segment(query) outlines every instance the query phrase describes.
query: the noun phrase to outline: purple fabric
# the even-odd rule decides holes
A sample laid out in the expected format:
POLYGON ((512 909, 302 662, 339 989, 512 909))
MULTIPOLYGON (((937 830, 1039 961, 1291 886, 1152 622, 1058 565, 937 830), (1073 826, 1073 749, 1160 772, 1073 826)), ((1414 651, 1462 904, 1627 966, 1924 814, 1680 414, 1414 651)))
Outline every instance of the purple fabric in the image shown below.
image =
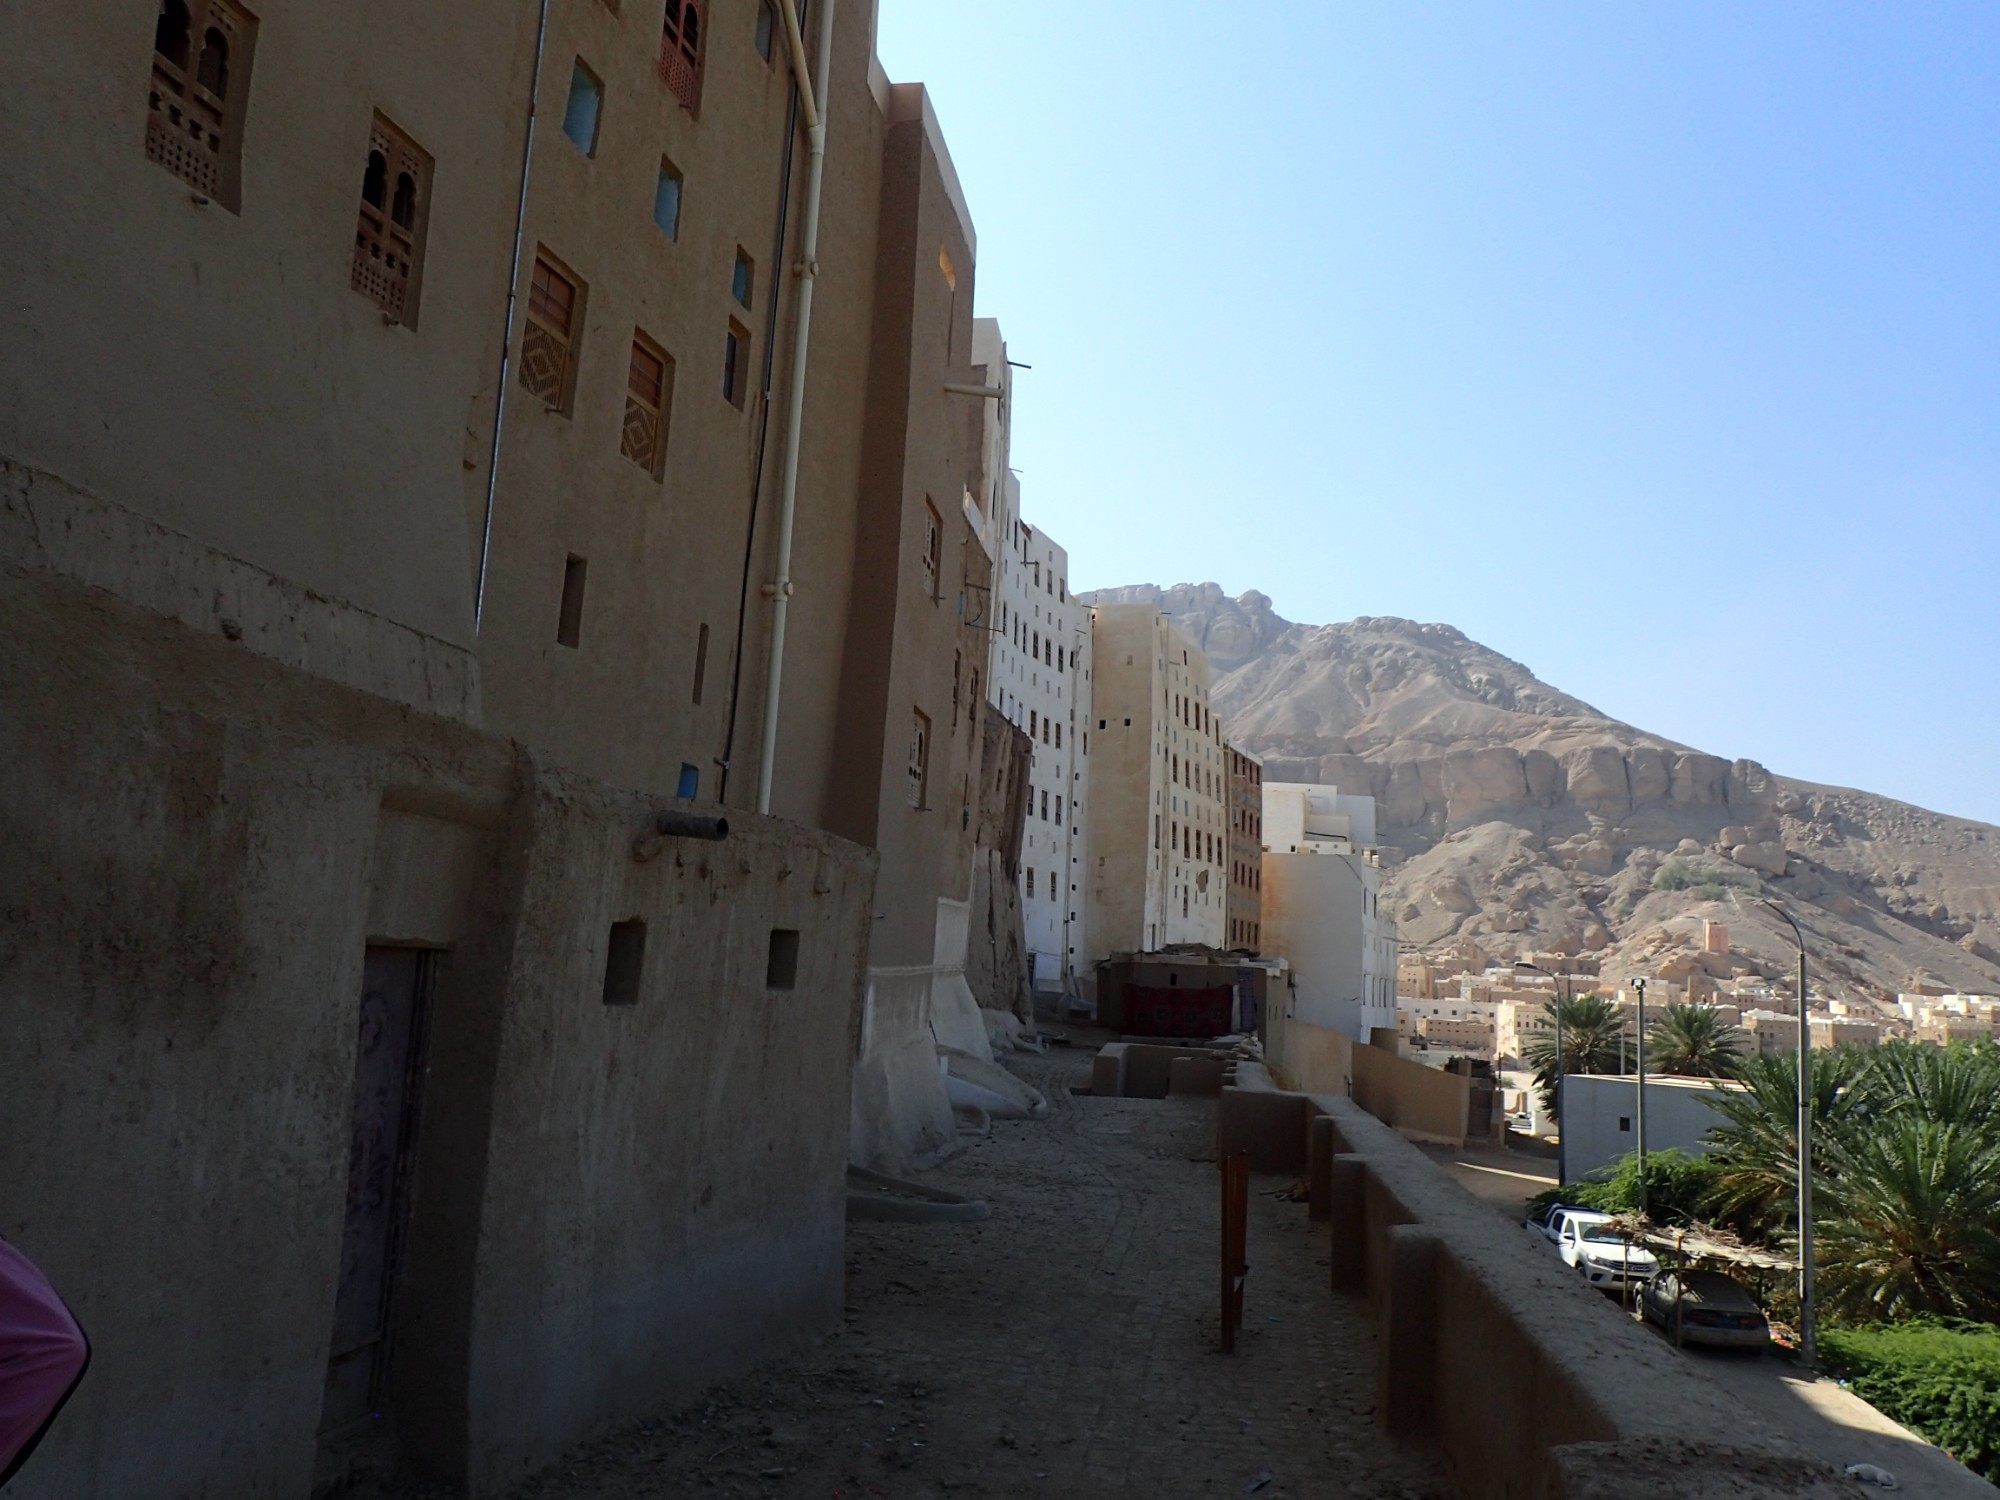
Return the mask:
POLYGON ((0 1239, 0 1484, 12 1476, 80 1379, 89 1359, 85 1336, 47 1279, 21 1252, 0 1239))

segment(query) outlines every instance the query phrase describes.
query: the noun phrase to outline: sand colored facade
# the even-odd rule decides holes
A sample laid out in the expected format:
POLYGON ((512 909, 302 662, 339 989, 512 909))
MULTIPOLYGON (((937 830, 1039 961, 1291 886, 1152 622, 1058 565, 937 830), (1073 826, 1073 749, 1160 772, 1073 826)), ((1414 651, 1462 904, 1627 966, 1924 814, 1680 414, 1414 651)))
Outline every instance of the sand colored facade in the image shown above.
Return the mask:
POLYGON ((1225 947, 1227 914, 1227 770, 1219 720, 1209 707, 1207 659, 1148 605, 1100 605, 1091 609, 1094 669, 1088 838, 1090 842, 1090 945, 1094 961, 1116 952, 1143 952, 1185 942, 1225 947))
POLYGON ((50 1271, 99 1345, 97 1366, 17 1489, 24 1495, 290 1494, 386 1462, 492 1494, 605 1425, 700 1388, 838 1316, 846 1159, 904 1160, 950 1131, 931 1035, 939 1003, 962 1014, 984 745, 969 600, 988 584, 976 398, 944 390, 971 379, 971 222, 924 94, 881 77, 867 5, 836 12, 826 104, 828 160, 771 817, 753 812, 776 566, 776 494, 805 166, 782 48, 763 54, 755 7, 673 6, 678 41, 657 9, 555 0, 458 11, 328 16, 170 3, 17 12, 0 21, 13 220, 0 259, 15 296, 0 314, 0 606, 13 649, 0 667, 7 778, 0 816, 23 860, 0 873, 16 939, 0 990, 0 1052, 40 1062, 0 1096, 4 1231, 50 1271))
POLYGON ((1261 941, 1263 774, 1262 759, 1226 742, 1224 748, 1227 769, 1229 830, 1227 839, 1229 864, 1226 939, 1229 946, 1257 949, 1261 941))

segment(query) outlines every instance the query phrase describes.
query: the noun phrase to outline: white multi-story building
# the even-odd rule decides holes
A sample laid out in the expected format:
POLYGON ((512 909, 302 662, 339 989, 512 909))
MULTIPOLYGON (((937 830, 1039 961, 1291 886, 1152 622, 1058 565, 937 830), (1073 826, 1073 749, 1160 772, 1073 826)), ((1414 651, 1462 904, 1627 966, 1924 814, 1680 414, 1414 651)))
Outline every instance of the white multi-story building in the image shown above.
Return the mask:
MULTIPOLYGON (((1045 534, 1021 520, 1019 482, 1005 462, 1011 395, 989 404, 985 439, 996 491, 987 498, 994 560, 993 591, 987 613, 991 641, 984 692, 988 702, 1035 741, 1019 878, 1033 986, 1044 992, 1073 992, 1085 954, 1082 916, 1088 809, 1088 722, 1091 676, 1090 611, 1069 594, 1067 553, 1045 534)), ((1011 373, 997 321, 975 321, 973 361, 986 367, 988 382, 1011 394, 1011 373)))
POLYGON ((1341 1031, 1365 1043, 1377 1029, 1394 1032, 1397 1026, 1397 921, 1379 908, 1383 873, 1373 847, 1376 808, 1372 797, 1339 794, 1335 787, 1266 782, 1263 788, 1264 837, 1262 911, 1264 949, 1287 958, 1291 969, 1291 1014, 1303 1021, 1341 1031))

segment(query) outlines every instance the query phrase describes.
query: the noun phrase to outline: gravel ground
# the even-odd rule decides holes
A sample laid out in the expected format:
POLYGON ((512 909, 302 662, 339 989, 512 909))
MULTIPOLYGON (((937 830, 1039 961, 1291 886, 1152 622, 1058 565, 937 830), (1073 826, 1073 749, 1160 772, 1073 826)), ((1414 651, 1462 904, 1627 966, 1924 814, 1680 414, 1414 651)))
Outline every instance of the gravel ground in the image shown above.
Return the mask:
POLYGON ((1246 1331, 1235 1357, 1217 1353, 1217 1197, 1212 1100, 1135 1101, 1070 1096, 1067 1083, 1088 1076, 1080 1050, 1016 1064, 1055 1106, 1045 1121, 1000 1123, 925 1181, 989 1199, 993 1217, 973 1225, 851 1224, 845 1325, 791 1357, 710 1392, 704 1401, 585 1446, 517 1491, 514 1500, 624 1500, 659 1496, 805 1497, 1224 1496, 1377 1496, 1421 1500, 1449 1495, 1431 1457, 1390 1444, 1373 1424, 1373 1333, 1361 1305, 1328 1293, 1323 1236, 1308 1232, 1304 1205, 1278 1199, 1284 1179, 1253 1182, 1246 1331))

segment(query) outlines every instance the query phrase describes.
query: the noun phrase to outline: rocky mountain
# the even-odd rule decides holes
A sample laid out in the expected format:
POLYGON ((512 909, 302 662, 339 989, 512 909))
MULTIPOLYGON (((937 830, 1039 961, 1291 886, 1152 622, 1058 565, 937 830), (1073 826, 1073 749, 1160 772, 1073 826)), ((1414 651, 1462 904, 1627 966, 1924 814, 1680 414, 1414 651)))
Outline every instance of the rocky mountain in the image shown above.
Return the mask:
POLYGON ((1783 902, 1806 930, 1815 984, 1831 995, 1880 998, 1925 982, 1985 993, 2000 992, 2000 828, 1939 814, 1869 793, 1796 781, 1748 759, 1724 759, 1611 718, 1449 626, 1378 617, 1317 626, 1284 621, 1257 591, 1232 599, 1212 584, 1104 589, 1086 602, 1152 602, 1207 654, 1218 675, 1211 694, 1235 742, 1264 758, 1267 779, 1326 783, 1373 795, 1404 939, 1431 947, 1470 937, 1500 962, 1530 953, 1596 954, 1606 975, 1685 971, 1693 962, 1702 917, 1725 920, 1733 936, 1733 972, 1786 976, 1795 960, 1789 930, 1760 900, 1783 902))

